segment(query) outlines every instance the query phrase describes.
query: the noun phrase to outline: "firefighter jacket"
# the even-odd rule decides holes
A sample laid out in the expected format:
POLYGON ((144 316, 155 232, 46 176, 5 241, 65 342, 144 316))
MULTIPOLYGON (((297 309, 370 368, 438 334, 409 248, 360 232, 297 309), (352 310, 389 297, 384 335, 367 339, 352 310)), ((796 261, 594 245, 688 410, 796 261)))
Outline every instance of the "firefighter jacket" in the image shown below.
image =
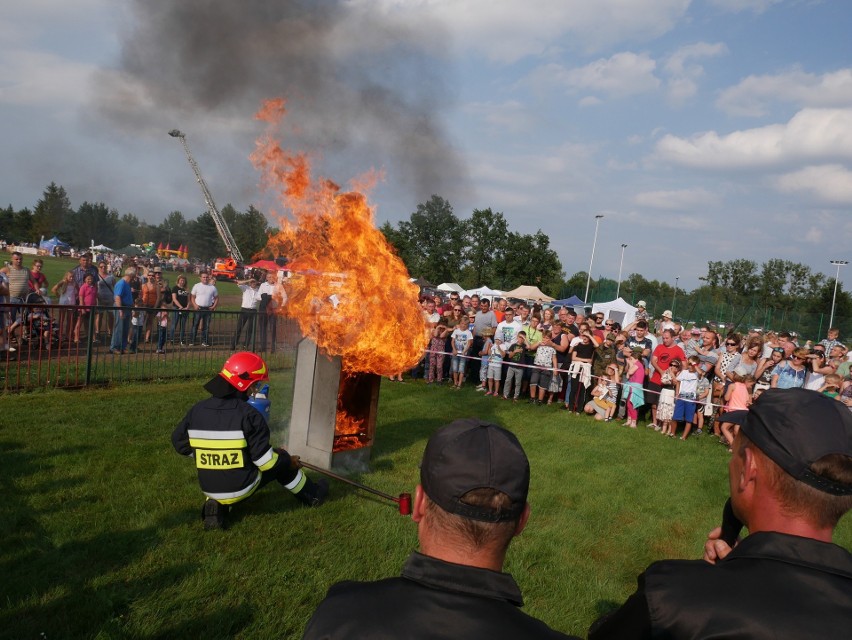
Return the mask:
POLYGON ((822 640, 849 638, 852 631, 852 555, 842 547, 808 538, 773 532, 760 532, 747 536, 723 559, 712 565, 700 560, 669 560, 653 563, 639 578, 639 588, 621 608, 597 621, 588 633, 590 640, 617 638, 672 638, 744 640, 761 640, 818 638, 822 640))
POLYGON ((262 471, 271 470, 276 464, 279 456, 270 445, 270 431, 262 415, 243 399, 231 396, 224 398, 212 397, 199 402, 191 408, 172 434, 172 442, 177 452, 187 456, 194 456, 201 488, 205 495, 224 504, 235 503, 248 497, 259 487, 262 471))

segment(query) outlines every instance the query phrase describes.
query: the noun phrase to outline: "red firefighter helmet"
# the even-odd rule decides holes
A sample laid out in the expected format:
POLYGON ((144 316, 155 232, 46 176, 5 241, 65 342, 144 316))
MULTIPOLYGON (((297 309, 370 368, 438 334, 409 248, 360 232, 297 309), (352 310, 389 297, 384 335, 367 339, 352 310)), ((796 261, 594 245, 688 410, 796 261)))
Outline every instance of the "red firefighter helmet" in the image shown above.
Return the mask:
POLYGON ((245 391, 256 382, 269 379, 267 367, 263 359, 254 353, 243 351, 233 355, 225 362, 219 375, 239 391, 245 391))

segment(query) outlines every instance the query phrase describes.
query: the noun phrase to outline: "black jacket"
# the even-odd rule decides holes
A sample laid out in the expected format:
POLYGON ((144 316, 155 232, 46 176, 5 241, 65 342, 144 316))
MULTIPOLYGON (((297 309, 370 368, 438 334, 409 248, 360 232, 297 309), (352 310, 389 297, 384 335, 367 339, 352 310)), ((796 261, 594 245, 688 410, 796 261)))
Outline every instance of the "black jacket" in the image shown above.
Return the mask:
POLYGON ((609 638, 759 639, 788 640, 811 638, 823 640, 852 638, 852 555, 840 546, 806 538, 770 532, 762 532, 748 536, 723 560, 711 565, 703 561, 670 560, 654 563, 638 578, 638 590, 615 612, 598 620, 590 630, 589 640, 609 638))
POLYGON ((401 577, 371 582, 342 582, 332 586, 307 626, 303 637, 310 640, 327 639, 374 639, 378 638, 416 640, 421 638, 435 640, 463 638, 469 640, 480 638, 489 640, 535 638, 571 638, 551 629, 542 622, 520 611, 522 600, 519 589, 511 575, 468 566, 449 563, 415 552, 406 561, 401 577))

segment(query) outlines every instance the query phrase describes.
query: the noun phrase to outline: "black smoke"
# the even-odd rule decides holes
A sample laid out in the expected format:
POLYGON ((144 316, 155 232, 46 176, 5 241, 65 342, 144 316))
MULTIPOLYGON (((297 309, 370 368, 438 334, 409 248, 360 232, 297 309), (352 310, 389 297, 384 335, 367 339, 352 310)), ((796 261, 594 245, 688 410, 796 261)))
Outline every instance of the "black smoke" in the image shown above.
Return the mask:
POLYGON ((102 72, 94 84, 93 104, 99 117, 122 131, 161 137, 172 125, 184 129, 195 142, 201 134, 231 136, 247 155, 260 128, 251 118, 264 98, 284 96, 290 112, 286 122, 295 129, 285 144, 320 153, 329 164, 363 172, 373 166, 387 168, 389 178, 401 183, 418 201, 434 193, 449 194, 464 186, 467 173, 442 124, 442 116, 452 104, 453 70, 444 55, 450 45, 440 24, 405 26, 390 13, 369 10, 369 4, 324 0, 133 0, 116 68, 102 72))

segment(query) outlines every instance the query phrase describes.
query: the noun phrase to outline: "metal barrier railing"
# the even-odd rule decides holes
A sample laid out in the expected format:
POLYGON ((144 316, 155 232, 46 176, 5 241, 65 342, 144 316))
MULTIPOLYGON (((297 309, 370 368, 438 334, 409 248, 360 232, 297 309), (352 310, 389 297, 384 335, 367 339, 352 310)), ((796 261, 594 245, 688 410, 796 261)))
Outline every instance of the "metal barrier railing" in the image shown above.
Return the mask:
POLYGON ((116 307, 0 303, 0 328, 4 333, 4 344, 12 348, 0 350, 0 391, 16 392, 46 388, 72 388, 132 381, 203 377, 214 373, 232 352, 244 349, 262 354, 270 370, 294 367, 296 345, 301 338, 298 324, 293 320, 281 317, 230 311, 185 312, 184 316, 170 309, 162 350, 158 341, 160 329, 156 316, 157 310, 135 308, 137 324, 131 324, 126 348, 119 342, 112 349, 116 307), (145 313, 155 314, 151 321, 145 313), (208 323, 205 333, 204 320, 208 323))

